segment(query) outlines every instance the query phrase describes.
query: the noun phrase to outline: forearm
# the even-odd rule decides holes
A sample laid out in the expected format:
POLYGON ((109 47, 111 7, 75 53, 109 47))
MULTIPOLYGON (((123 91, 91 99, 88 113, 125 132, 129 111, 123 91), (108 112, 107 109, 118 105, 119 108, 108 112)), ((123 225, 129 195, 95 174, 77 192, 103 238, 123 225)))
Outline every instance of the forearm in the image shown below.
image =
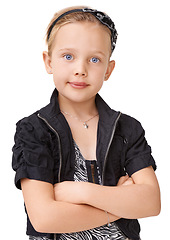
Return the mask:
POLYGON ((46 215, 46 219, 41 222, 39 222, 39 227, 38 231, 41 232, 57 233, 76 232, 80 231, 87 230, 104 225, 108 222, 108 216, 111 222, 119 219, 120 218, 110 214, 107 215, 104 211, 91 206, 85 205, 80 205, 72 204, 64 202, 58 202, 54 201, 49 205, 47 206, 46 215))
MULTIPOLYGON (((41 232, 51 233, 72 232, 80 231, 90 229, 106 224, 108 220, 108 217, 104 211, 91 206, 85 205, 81 205, 58 201, 56 201, 54 194, 54 190, 53 185, 48 183, 35 180, 23 179, 21 182, 23 194, 28 215, 32 224, 36 231, 41 232)), ((118 219, 118 217, 109 214, 110 221, 114 221, 118 219)))
POLYGON ((132 177, 134 184, 128 185, 122 185, 114 187, 100 186, 89 184, 89 188, 86 184, 87 191, 84 197, 86 203, 90 205, 107 211, 123 218, 128 218, 133 219, 146 217, 150 216, 154 216, 159 214, 161 205, 160 196, 160 191, 158 182, 155 174, 152 167, 148 167, 137 172, 132 175, 132 177), (100 199, 97 202, 96 199, 100 199))
POLYGON ((134 185, 114 187, 108 187, 95 185, 91 185, 87 192, 89 193, 85 196, 86 204, 96 207, 100 209, 105 210, 120 217, 125 218, 133 219, 146 217, 156 215, 160 212, 159 211, 159 199, 156 194, 154 188, 148 185, 142 184, 134 184, 134 185))
POLYGON ((132 175, 131 180, 126 177, 122 177, 119 181, 118 186, 103 186, 91 183, 85 182, 64 182, 55 185, 54 189, 56 198, 59 201, 68 202, 76 204, 86 204, 110 213, 120 217, 121 218, 132 218, 130 219, 140 218, 157 215, 159 214, 161 205, 160 200, 160 191, 158 183, 154 172, 152 167, 148 167, 137 172, 132 175))

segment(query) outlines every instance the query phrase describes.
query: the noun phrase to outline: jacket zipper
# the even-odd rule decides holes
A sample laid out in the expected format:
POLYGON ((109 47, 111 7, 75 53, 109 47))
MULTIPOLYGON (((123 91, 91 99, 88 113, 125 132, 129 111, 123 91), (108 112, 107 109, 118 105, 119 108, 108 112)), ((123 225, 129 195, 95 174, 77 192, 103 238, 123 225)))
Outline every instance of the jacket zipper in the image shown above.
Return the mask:
POLYGON ((55 237, 58 235, 54 234, 54 240, 58 239, 55 237))
POLYGON ((38 113, 38 117, 43 120, 50 129, 54 132, 58 139, 59 147, 59 151, 60 163, 59 168, 58 179, 58 183, 60 183, 61 179, 61 174, 62 160, 61 147, 61 143, 59 135, 57 131, 51 126, 47 120, 38 113))
POLYGON ((92 182, 95 183, 94 168, 94 166, 91 162, 91 170, 92 178, 92 182))
MULTIPOLYGON (((58 139, 59 147, 59 151, 60 163, 59 168, 58 179, 58 183, 60 183, 61 179, 60 180, 61 176, 61 172, 62 160, 61 147, 61 143, 60 138, 58 133, 49 123, 44 117, 40 116, 39 112, 38 114, 38 117, 43 120, 46 124, 56 135, 58 139)), ((54 235, 54 240, 58 239, 57 238, 57 236, 55 233, 54 235)))
POLYGON ((114 136, 117 124, 118 121, 121 115, 121 112, 119 112, 119 114, 116 119, 114 124, 112 132, 109 143, 107 149, 104 160, 104 163, 102 175, 102 181, 101 185, 104 185, 104 177, 106 165, 108 155, 111 144, 114 136))

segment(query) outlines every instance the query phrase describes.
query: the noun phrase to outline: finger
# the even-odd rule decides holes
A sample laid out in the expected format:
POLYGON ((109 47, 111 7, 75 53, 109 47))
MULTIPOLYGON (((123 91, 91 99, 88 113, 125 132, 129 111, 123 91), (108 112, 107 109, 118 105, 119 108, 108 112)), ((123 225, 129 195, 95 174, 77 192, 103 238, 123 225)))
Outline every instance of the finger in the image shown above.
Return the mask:
POLYGON ((133 180, 131 179, 133 178, 129 178, 121 185, 130 185, 134 184, 133 180))
POLYGON ((123 185, 122 184, 126 181, 128 181, 126 180, 130 177, 127 175, 126 176, 122 176, 119 180, 117 186, 123 185))

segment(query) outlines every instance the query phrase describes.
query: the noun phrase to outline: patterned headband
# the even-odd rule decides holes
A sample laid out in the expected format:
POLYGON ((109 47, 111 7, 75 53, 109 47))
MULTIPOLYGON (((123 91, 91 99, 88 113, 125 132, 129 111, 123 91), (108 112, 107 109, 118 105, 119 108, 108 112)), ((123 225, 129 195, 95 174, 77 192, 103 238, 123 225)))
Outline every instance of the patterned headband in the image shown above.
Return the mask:
POLYGON ((111 32, 111 39, 112 53, 116 45, 117 37, 118 36, 117 32, 115 28, 115 24, 114 23, 109 16, 104 13, 100 11, 95 10, 87 8, 83 8, 85 9, 74 9, 66 12, 59 16, 51 25, 48 32, 47 39, 48 40, 49 40, 51 32, 56 23, 62 18, 67 15, 73 13, 77 12, 90 13, 98 19, 101 23, 109 28, 111 32))

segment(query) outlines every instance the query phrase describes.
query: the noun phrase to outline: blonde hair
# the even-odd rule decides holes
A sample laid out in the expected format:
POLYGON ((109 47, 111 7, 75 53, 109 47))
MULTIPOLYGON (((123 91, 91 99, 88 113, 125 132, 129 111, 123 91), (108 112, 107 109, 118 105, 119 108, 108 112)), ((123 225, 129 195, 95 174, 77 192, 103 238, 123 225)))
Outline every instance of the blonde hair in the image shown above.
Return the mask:
POLYGON ((111 37, 111 31, 98 20, 97 20, 95 16, 94 17, 91 13, 77 12, 71 13, 64 16, 60 19, 57 22, 53 28, 52 31, 50 32, 51 28, 52 25, 56 19, 66 12, 75 9, 80 9, 87 8, 87 6, 76 6, 72 7, 71 7, 63 9, 56 13, 54 15, 49 24, 47 28, 46 37, 46 41, 48 48, 48 52, 49 56, 51 56, 53 47, 53 43, 57 32, 60 28, 66 24, 70 23, 74 23, 78 21, 87 21, 92 22, 98 24, 106 30, 110 35, 111 37), (49 36, 49 31, 50 33, 50 35, 49 36))

